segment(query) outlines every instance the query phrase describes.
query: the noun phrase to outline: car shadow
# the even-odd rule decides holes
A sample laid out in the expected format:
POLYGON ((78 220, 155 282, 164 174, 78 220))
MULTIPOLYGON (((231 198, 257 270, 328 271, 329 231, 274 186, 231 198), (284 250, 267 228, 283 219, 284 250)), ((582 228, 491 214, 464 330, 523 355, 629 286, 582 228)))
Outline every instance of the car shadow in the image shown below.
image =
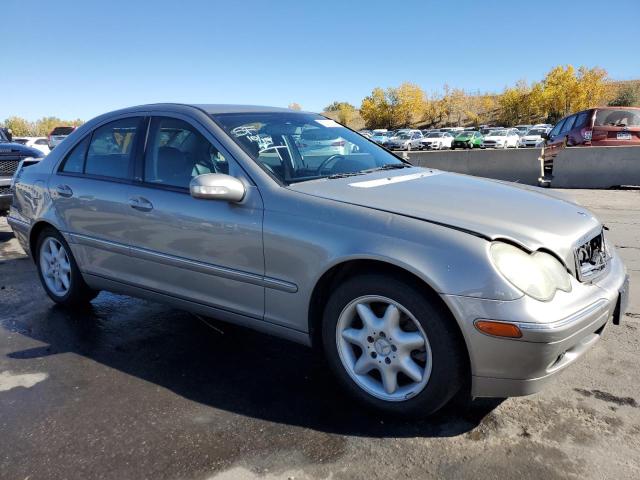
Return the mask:
POLYGON ((71 311, 56 306, 36 308, 12 318, 12 329, 46 344, 39 347, 9 353, 8 357, 15 359, 40 358, 70 352, 85 356, 110 367, 164 387, 183 397, 215 408, 258 419, 309 428, 329 433, 370 437, 449 437, 464 434, 479 425, 486 416, 500 404, 501 400, 488 399, 475 401, 467 408, 449 407, 426 420, 410 421, 387 417, 367 410, 344 393, 338 386, 320 355, 305 347, 249 330, 165 307, 158 304, 103 292, 88 309, 71 311))

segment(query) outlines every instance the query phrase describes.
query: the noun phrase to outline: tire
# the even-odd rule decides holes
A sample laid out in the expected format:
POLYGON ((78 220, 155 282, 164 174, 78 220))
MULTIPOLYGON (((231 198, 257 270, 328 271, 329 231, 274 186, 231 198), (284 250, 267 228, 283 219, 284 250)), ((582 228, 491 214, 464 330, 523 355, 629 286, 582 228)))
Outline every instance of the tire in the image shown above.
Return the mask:
POLYGON ((90 288, 83 279, 71 250, 67 243, 60 233, 53 228, 48 227, 41 232, 38 238, 36 249, 34 253, 39 277, 43 287, 50 298, 58 304, 69 307, 85 305, 95 298, 99 292, 90 288), (56 246, 61 254, 54 258, 51 244, 56 246), (67 284, 66 288, 63 280, 55 281, 55 271, 59 279, 65 276, 67 284), (53 268, 53 273, 46 272, 47 265, 50 272, 53 268), (47 262, 47 255, 53 257, 47 262), (56 289, 59 284, 60 288, 56 289))
POLYGON ((457 326, 444 306, 424 292, 424 288, 395 276, 378 274, 365 274, 348 279, 334 289, 323 314, 322 341, 327 362, 343 388, 353 397, 368 407, 387 414, 409 417, 424 417, 434 413, 446 404, 458 393, 468 377, 466 354, 457 326), (394 318, 393 311, 397 314, 395 326, 383 323, 385 318, 394 318), (368 318, 369 326, 374 325, 379 331, 368 328, 362 318, 368 318), (422 337, 424 344, 415 343, 417 337, 422 337), (363 347, 356 347, 354 341, 363 347), (359 364, 361 372, 356 373, 359 364), (390 380, 385 382, 383 376, 390 380))

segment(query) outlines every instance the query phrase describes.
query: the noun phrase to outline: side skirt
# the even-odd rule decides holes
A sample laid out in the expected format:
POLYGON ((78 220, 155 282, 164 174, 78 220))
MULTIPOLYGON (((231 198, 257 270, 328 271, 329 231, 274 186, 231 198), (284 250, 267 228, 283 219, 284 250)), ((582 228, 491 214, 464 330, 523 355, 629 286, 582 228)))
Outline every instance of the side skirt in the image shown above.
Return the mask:
POLYGON ((295 330, 258 319, 231 312, 207 305, 187 300, 151 290, 83 272, 83 277, 88 285, 92 288, 132 296, 170 305, 172 307, 248 328, 311 347, 311 339, 308 333, 295 330))

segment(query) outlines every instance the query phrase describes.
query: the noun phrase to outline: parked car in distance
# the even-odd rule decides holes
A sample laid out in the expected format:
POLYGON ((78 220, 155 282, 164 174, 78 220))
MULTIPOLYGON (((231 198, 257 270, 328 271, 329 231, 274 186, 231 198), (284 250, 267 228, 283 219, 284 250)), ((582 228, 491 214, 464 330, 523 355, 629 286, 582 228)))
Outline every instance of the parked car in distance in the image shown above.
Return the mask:
POLYGON ((48 137, 48 146, 51 151, 58 145, 69 135, 77 128, 73 126, 58 126, 53 129, 50 133, 48 137))
POLYGON ((421 141, 423 138, 423 133, 419 130, 411 130, 402 132, 388 140, 385 146, 391 150, 416 150, 421 148, 421 141))
POLYGON ((390 137, 387 131, 374 131, 372 137, 369 139, 380 145, 386 145, 386 144, 390 137))
POLYGON ((475 131, 464 131, 457 134, 454 138, 452 142, 451 149, 460 148, 478 148, 482 146, 483 136, 479 132, 475 131))
POLYGON ((523 148, 536 148, 543 147, 545 142, 545 137, 549 130, 548 128, 538 128, 534 127, 525 133, 525 135, 521 136, 518 142, 518 147, 523 148))
POLYGON ((14 137, 13 141, 20 144, 37 149, 41 151, 46 155, 50 152, 48 145, 48 139, 45 137, 14 137))
POLYGON ((438 131, 440 132, 432 132, 425 137, 421 141, 421 149, 433 150, 437 150, 450 149, 454 138, 452 134, 448 132, 438 131))
POLYGON ((623 146, 640 145, 640 107, 599 107, 578 112, 561 119, 548 134, 545 144, 545 160, 549 160, 555 157, 560 150, 565 147, 582 146, 623 146))
MULTIPOLYGON (((597 343, 605 326, 624 319, 629 281, 622 262, 600 222, 586 208, 530 187, 412 166, 349 129, 316 114, 256 106, 155 104, 133 107, 102 115, 84 124, 40 162, 16 172, 8 221, 23 249, 31 256, 46 294, 64 309, 88 304, 102 290, 142 297, 319 348, 339 383, 359 402, 387 413, 422 417, 438 410, 455 396, 500 397, 533 394, 597 343), (346 154, 327 153, 319 164, 298 147, 297 135, 317 128, 314 138, 341 138, 347 143, 346 154), (271 138, 272 144, 262 148, 260 139, 271 138)), ((245 350, 254 360, 256 374, 269 375, 260 362, 261 350, 245 350)))
POLYGON ((312 126, 308 128, 303 129, 298 140, 298 149, 305 155, 311 157, 323 157, 335 155, 348 155, 350 152, 351 144, 339 135, 335 129, 329 129, 312 126))
POLYGON ((522 125, 517 125, 513 127, 513 128, 517 129, 520 136, 524 135, 525 133, 533 127, 533 125, 528 124, 524 124, 522 125))
POLYGON ((30 147, 18 142, 10 141, 6 134, 4 129, 0 129, 0 212, 4 212, 9 209, 12 197, 11 188, 12 179, 15 173, 21 165, 31 165, 39 161, 46 155, 40 150, 30 147))
POLYGON ((506 149, 511 147, 516 148, 518 143, 519 137, 516 128, 509 129, 493 130, 483 137, 481 148, 501 148, 506 149))
POLYGON ((373 132, 371 130, 363 129, 365 130, 361 130, 357 133, 359 133, 365 137, 367 138, 371 138, 373 136, 373 132))

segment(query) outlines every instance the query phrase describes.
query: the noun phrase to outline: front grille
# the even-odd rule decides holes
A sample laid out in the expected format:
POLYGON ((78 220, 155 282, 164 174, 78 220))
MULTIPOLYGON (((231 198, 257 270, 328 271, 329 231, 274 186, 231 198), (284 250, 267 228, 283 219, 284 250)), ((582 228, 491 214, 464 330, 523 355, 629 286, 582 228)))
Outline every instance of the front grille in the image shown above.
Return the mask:
POLYGON ((18 167, 19 160, 0 160, 0 176, 13 176, 18 167))
POLYGON ((11 193, 11 191, 10 186, 0 186, 0 195, 6 195, 11 193))
POLYGON ((576 248, 575 252, 576 270, 579 281, 588 281, 598 276, 606 267, 609 257, 604 239, 602 232, 576 248))

